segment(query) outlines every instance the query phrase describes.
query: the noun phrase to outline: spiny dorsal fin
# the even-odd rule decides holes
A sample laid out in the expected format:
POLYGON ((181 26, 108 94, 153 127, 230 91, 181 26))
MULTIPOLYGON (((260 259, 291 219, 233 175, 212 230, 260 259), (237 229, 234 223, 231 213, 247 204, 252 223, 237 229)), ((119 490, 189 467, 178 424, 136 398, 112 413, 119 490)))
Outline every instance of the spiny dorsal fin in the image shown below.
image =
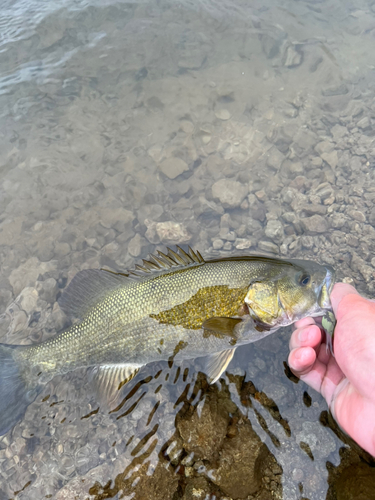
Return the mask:
POLYGON ((169 248, 167 248, 166 254, 158 250, 156 255, 150 255, 148 260, 143 260, 143 265, 137 264, 134 270, 130 270, 125 273, 118 273, 121 275, 132 277, 138 277, 149 276, 150 274, 163 272, 180 267, 181 268, 201 264, 205 262, 199 251, 194 251, 188 246, 188 252, 185 252, 181 247, 176 246, 177 251, 176 252, 169 248))

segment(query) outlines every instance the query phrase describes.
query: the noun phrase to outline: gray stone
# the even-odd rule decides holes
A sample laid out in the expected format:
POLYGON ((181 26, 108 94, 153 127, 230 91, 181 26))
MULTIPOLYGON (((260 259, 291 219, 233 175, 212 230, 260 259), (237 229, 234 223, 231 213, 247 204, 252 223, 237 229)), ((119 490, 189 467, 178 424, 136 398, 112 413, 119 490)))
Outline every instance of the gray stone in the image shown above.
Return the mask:
POLYGON ((219 239, 215 239, 213 242, 213 248, 216 250, 218 250, 222 248, 224 244, 223 240, 219 239))
POLYGON ((350 218, 355 220, 359 222, 365 222, 366 220, 366 216, 361 211, 357 210, 348 210, 348 215, 350 218))
POLYGON ((53 261, 49 262, 41 263, 36 257, 32 257, 25 262, 26 263, 20 265, 17 269, 14 269, 11 273, 9 277, 9 281, 13 289, 15 295, 18 295, 22 289, 26 286, 30 285, 34 285, 39 275, 54 270, 56 267, 56 262, 53 261))
POLYGON ((267 241, 260 241, 258 244, 258 248, 262 251, 266 252, 267 253, 273 253, 277 254, 279 251, 279 250, 278 246, 271 242, 267 241))
POLYGON ((250 248, 253 244, 251 240, 244 238, 237 238, 234 244, 235 248, 241 250, 250 248))
POLYGON ((327 207, 323 206, 325 205, 315 204, 309 204, 302 206, 302 210, 308 215, 315 215, 313 214, 325 215, 327 212, 327 207))
POLYGON ((268 151, 267 165, 275 170, 279 170, 283 161, 285 160, 285 158, 284 154, 280 152, 278 148, 274 147, 273 147, 268 151))
POLYGON ((146 246, 147 244, 146 240, 138 233, 136 233, 136 235, 129 241, 128 248, 128 253, 134 257, 138 257, 141 255, 142 251, 142 247, 146 246))
POLYGON ((302 431, 296 433, 296 439, 297 443, 302 442, 308 444, 314 457, 327 458, 330 454, 336 450, 336 443, 329 430, 321 426, 320 422, 307 422, 302 422, 302 431))
POLYGON ((367 129, 371 128, 371 122, 368 116, 366 116, 362 118, 357 122, 357 127, 363 130, 367 130, 367 129))
POLYGON ((303 58, 303 55, 301 51, 296 50, 296 48, 293 44, 286 49, 284 66, 291 68, 299 66, 302 62, 303 58))
POLYGON ((320 233, 324 233, 327 231, 328 227, 328 223, 326 219, 319 215, 313 215, 313 216, 305 218, 300 221, 303 228, 305 232, 313 234, 320 233))
POLYGON ((170 179, 174 179, 181 174, 189 169, 189 168, 186 162, 179 158, 175 158, 171 157, 164 160, 159 166, 160 170, 170 179))
POLYGON ((330 152, 324 153, 321 154, 321 158, 329 165, 330 165, 332 169, 335 169, 337 166, 338 162, 338 158, 337 151, 335 150, 330 152))
POLYGON ((349 90, 345 83, 343 83, 338 85, 332 86, 322 90, 322 95, 328 97, 342 95, 348 94, 349 90))
POLYGON ((40 298, 48 303, 53 303, 55 302, 58 289, 56 280, 53 278, 49 278, 44 281, 40 282, 38 282, 36 286, 36 290, 37 290, 40 298))
POLYGON ((192 237, 185 227, 180 223, 172 221, 162 222, 156 223, 156 232, 160 239, 160 241, 166 244, 171 244, 186 243, 190 241, 192 237))
POLYGON ((269 220, 266 227, 265 232, 266 236, 272 240, 276 242, 281 242, 284 236, 284 232, 282 223, 278 220, 269 220))
POLYGON ((214 199, 218 199, 220 201, 224 208, 232 208, 239 207, 244 199, 248 193, 248 189, 247 185, 242 184, 239 182, 228 179, 221 179, 212 186, 212 194, 214 199))

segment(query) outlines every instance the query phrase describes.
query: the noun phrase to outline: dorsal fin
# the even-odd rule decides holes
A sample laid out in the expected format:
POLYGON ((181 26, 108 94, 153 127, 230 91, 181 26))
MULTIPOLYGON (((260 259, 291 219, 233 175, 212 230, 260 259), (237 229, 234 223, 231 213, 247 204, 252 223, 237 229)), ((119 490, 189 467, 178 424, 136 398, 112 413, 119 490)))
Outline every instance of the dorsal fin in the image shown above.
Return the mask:
POLYGON ((121 286, 125 286, 130 280, 126 275, 118 274, 96 269, 87 269, 81 271, 76 274, 66 289, 58 300, 59 306, 65 313, 69 317, 81 318, 109 292, 121 286))
POLYGON ((150 277, 151 274, 160 274, 160 272, 166 272, 172 269, 183 268, 200 264, 205 262, 199 251, 194 251, 188 246, 188 252, 186 252, 180 247, 176 245, 177 252, 176 252, 167 247, 167 253, 164 253, 158 250, 156 255, 151 254, 148 260, 143 260, 143 265, 137 264, 134 270, 130 270, 125 273, 119 273, 120 275, 132 277, 142 277, 146 276, 150 277))
POLYGON ((135 279, 150 277, 154 274, 162 274, 168 272, 169 270, 203 264, 205 262, 199 251, 194 252, 189 246, 188 253, 176 245, 177 253, 167 247, 167 253, 158 251, 156 255, 150 255, 149 260, 143 260, 143 265, 137 264, 134 270, 130 270, 123 273, 104 269, 89 269, 78 272, 61 296, 58 301, 60 307, 68 317, 83 318, 87 312, 111 291, 119 287, 125 286, 135 279))

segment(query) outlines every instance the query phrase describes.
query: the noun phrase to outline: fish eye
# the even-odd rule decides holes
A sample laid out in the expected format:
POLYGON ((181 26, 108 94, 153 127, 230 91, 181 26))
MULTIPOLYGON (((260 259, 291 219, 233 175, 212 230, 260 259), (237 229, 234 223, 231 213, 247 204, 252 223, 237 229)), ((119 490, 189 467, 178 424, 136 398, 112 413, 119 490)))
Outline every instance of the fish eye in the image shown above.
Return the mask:
POLYGON ((303 286, 307 286, 310 282, 311 278, 310 275, 308 275, 304 274, 300 279, 300 285, 303 286))

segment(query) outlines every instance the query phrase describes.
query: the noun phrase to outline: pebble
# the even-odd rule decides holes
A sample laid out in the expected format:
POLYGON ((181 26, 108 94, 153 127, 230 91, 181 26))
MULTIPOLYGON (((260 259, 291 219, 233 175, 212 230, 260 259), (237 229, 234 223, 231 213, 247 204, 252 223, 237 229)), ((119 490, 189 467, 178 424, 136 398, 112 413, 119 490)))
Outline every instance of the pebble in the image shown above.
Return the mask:
POLYGON ((160 163, 159 168, 163 174, 167 176, 170 179, 174 179, 180 175, 184 172, 189 170, 187 163, 183 160, 179 158, 175 158, 171 157, 173 158, 168 158, 164 160, 164 161, 160 163))
POLYGON ((160 241, 165 244, 173 244, 186 243, 191 240, 192 236, 187 230, 183 224, 177 222, 171 221, 156 223, 156 232, 159 237, 160 241))
POLYGON ((271 242, 267 241, 260 241, 258 244, 258 248, 262 251, 263 251, 267 253, 273 253, 277 254, 279 251, 279 247, 275 244, 271 242))
POLYGON ((242 183, 228 179, 221 179, 214 183, 212 187, 212 195, 215 200, 219 200, 224 208, 234 208, 239 207, 244 199, 248 193, 248 187, 242 183))
POLYGON ((224 121, 229 120, 231 116, 230 112, 226 109, 220 109, 215 112, 215 116, 219 119, 224 121))
POLYGON ((223 247, 224 243, 222 239, 215 239, 212 244, 214 249, 217 250, 221 249, 223 247))
POLYGON ((328 227, 328 223, 326 219, 319 215, 313 215, 313 216, 305 218, 300 221, 303 228, 305 232, 313 234, 320 233, 324 233, 327 231, 328 227))
POLYGON ((278 220, 269 220, 266 227, 265 232, 266 236, 272 240, 277 243, 280 243, 283 239, 284 235, 284 231, 282 223, 278 220))
POLYGON ((128 247, 128 251, 131 256, 135 257, 139 257, 142 253, 142 248, 147 245, 147 243, 145 239, 138 233, 129 241, 128 247))

